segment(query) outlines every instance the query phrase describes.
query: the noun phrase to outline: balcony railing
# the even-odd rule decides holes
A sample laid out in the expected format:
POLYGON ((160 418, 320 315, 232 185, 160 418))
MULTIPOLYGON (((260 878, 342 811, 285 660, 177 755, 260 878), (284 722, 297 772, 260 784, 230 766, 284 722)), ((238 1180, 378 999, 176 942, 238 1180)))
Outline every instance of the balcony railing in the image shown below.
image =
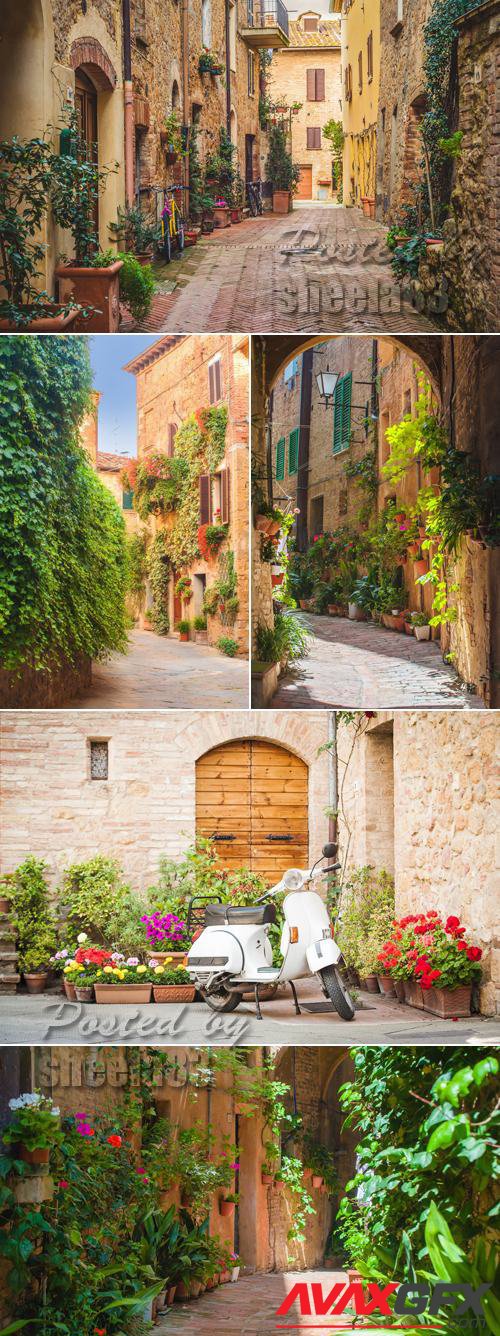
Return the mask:
POLYGON ((283 0, 248 0, 247 7, 247 20, 241 30, 241 35, 250 47, 261 48, 275 48, 289 45, 289 21, 288 12, 283 0))

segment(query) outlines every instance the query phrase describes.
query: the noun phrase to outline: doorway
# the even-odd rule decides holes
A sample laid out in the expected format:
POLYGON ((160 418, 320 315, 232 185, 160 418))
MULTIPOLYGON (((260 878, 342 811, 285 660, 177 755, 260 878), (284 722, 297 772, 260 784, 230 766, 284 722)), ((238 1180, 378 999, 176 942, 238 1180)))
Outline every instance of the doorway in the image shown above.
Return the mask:
MULTIPOLYGON (((97 90, 88 75, 81 69, 77 69, 75 73, 75 108, 79 133, 83 149, 85 160, 90 163, 98 164, 98 105, 97 90)), ((96 235, 98 232, 98 199, 96 198, 93 209, 94 224, 96 235)))
POLYGON ((283 747, 260 739, 245 739, 227 743, 213 749, 198 760, 196 768, 196 832, 206 838, 213 838, 220 858, 225 868, 231 871, 244 866, 259 874, 270 884, 277 882, 288 866, 308 866, 308 768, 302 760, 283 747))
POLYGON ((296 194, 296 198, 301 199, 308 200, 312 199, 312 165, 300 165, 300 172, 296 194))

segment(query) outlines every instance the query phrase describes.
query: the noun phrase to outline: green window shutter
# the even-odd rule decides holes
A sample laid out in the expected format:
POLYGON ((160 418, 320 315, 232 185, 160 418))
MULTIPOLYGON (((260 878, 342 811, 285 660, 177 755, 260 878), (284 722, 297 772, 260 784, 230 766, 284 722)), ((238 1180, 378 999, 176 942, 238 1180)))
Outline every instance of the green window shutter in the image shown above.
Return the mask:
POLYGON ((125 510, 133 510, 133 498, 134 494, 132 490, 127 491, 123 491, 122 496, 122 508, 125 510))
POLYGON ((347 448, 350 442, 351 426, 352 380, 352 372, 337 381, 334 398, 333 451, 335 453, 347 448))
POLYGON ((285 439, 281 438, 277 443, 276 452, 276 479, 279 481, 283 481, 285 474, 285 439))
POLYGON ((298 463, 299 428, 297 428, 290 433, 289 442, 288 473, 292 475, 297 473, 298 463))

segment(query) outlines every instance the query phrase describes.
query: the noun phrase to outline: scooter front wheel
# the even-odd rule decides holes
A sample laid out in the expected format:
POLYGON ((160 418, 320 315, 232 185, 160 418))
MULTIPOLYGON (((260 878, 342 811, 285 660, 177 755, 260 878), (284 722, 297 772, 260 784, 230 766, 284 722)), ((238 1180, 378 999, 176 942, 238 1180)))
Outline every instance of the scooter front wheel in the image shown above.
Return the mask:
POLYGON ((352 1021, 355 1015, 355 1009, 352 999, 339 971, 336 966, 329 966, 319 972, 325 990, 330 1000, 342 1019, 346 1021, 352 1021))
POLYGON ((231 1012, 238 1007, 242 999, 242 994, 238 992, 232 992, 222 988, 220 992, 208 992, 204 989, 200 989, 200 993, 203 1000, 211 1009, 218 1013, 231 1012))

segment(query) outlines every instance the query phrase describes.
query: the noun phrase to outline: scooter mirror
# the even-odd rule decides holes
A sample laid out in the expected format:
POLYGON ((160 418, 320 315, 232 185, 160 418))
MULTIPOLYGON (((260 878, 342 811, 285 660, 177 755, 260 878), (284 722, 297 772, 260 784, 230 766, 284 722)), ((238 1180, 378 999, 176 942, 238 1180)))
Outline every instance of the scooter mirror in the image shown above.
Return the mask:
POLYGON ((322 852, 323 856, 327 858, 335 858, 337 854, 337 843, 331 842, 324 845, 322 852))

